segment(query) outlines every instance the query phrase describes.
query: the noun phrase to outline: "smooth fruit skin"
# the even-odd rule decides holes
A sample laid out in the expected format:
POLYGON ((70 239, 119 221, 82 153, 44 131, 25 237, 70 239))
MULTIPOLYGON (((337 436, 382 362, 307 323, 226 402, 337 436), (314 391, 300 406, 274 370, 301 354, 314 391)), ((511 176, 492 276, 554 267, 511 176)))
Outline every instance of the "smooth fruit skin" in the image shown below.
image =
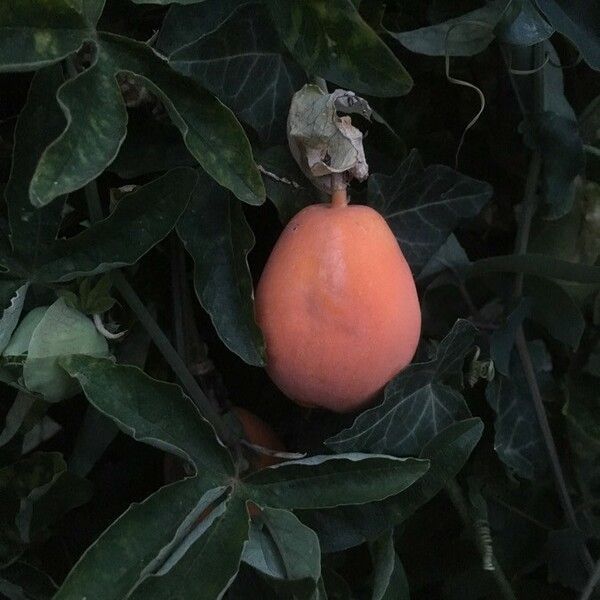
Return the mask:
POLYGON ((270 255, 256 290, 256 319, 264 334, 267 348, 267 370, 274 382, 288 397, 302 405, 321 407, 340 413, 353 411, 367 404, 380 389, 412 360, 420 337, 421 313, 412 273, 390 228, 378 212, 363 205, 347 205, 335 202, 306 207, 288 223, 270 255))

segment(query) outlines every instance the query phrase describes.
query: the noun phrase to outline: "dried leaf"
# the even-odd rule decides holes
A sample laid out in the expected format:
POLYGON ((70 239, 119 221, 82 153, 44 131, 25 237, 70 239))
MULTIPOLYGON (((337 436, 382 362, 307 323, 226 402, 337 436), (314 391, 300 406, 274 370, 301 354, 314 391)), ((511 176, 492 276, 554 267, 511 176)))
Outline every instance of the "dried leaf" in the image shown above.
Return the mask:
POLYGON ((350 116, 339 116, 337 112, 358 113, 367 118, 371 116, 371 109, 367 102, 350 91, 339 89, 330 94, 325 93, 317 85, 306 85, 293 96, 288 119, 288 140, 292 154, 302 170, 321 191, 331 193, 340 186, 334 174, 342 174, 344 184, 355 178, 362 182, 368 175, 368 167, 364 153, 362 132, 353 126, 350 116))

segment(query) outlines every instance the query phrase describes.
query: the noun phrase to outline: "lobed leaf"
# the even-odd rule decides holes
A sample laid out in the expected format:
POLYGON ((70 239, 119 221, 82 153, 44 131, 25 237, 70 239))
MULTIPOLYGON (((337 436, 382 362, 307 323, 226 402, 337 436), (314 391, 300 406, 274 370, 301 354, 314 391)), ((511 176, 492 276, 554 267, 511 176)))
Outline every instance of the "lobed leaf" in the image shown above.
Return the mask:
POLYGON ((442 165, 434 165, 424 168, 417 152, 414 149, 392 175, 375 174, 370 177, 368 185, 370 202, 387 220, 399 243, 406 258, 414 273, 419 273, 456 227, 465 221, 477 215, 492 196, 492 189, 489 184, 470 178, 442 165))
POLYGON ((595 3, 590 3, 583 0, 535 0, 537 5, 555 29, 571 40, 581 53, 589 66, 596 70, 600 70, 600 40, 597 33, 600 28, 600 7, 595 3))
POLYGON ((495 38, 494 29, 500 20, 506 6, 506 0, 494 0, 483 7, 444 22, 410 31, 396 33, 388 30, 387 33, 413 52, 430 56, 470 56, 483 52, 495 38))
POLYGON ((66 465, 61 455, 55 452, 37 452, 21 459, 14 463, 0 469, 0 495, 3 505, 0 517, 0 565, 6 565, 12 562, 21 555, 29 541, 31 519, 37 514, 37 504, 65 472, 66 465))
POLYGON ((134 264, 170 233, 186 208, 196 184, 197 176, 194 170, 187 168, 178 168, 171 171, 120 199, 116 209, 107 217, 76 236, 56 242, 53 247, 53 258, 40 266, 34 275, 35 279, 44 282, 69 281, 78 277, 96 275, 122 266, 134 264))
POLYGON ((196 539, 185 542, 187 547, 184 554, 173 553, 164 566, 144 580, 129 597, 133 600, 157 600, 165 598, 193 598, 199 600, 210 600, 221 598, 236 576, 241 559, 243 547, 247 539, 249 526, 249 517, 243 500, 234 494, 222 505, 223 512, 217 515, 204 531, 200 526, 199 535, 191 534, 196 539))
POLYGON ((185 396, 179 386, 155 380, 136 367, 113 364, 112 360, 79 355, 64 358, 59 362, 65 370, 79 381, 87 398, 95 408, 115 421, 122 430, 136 439, 175 454, 194 463, 201 479, 215 485, 221 485, 234 472, 230 453, 218 441, 212 428, 199 413, 189 398, 185 396))
POLYGON ((100 18, 104 9, 105 4, 106 0, 82 0, 82 13, 92 27, 95 27, 100 18))
POLYGON ((198 299, 211 318, 220 337, 228 348, 252 365, 260 366, 264 364, 264 343, 261 332, 254 319, 252 278, 249 269, 247 257, 254 244, 254 236, 245 218, 241 204, 226 191, 209 178, 200 176, 189 204, 177 226, 177 232, 194 261, 194 285, 198 299))
MULTIPOLYGON (((520 363, 513 350, 508 377, 498 373, 494 380, 487 385, 486 398, 489 404, 496 413, 494 447, 500 458, 511 471, 526 479, 533 479, 543 473, 547 467, 548 461, 543 438, 535 412, 532 398, 520 363)), ((544 371, 551 369, 551 365, 537 364, 536 369, 538 375, 544 371)))
POLYGON ((18 259, 29 270, 34 270, 40 262, 47 259, 61 223, 64 202, 56 202, 45 208, 36 208, 31 204, 29 196, 29 185, 39 160, 47 146, 58 136, 64 127, 65 118, 56 101, 56 94, 63 81, 61 65, 53 65, 40 70, 33 76, 26 103, 19 116, 16 127, 11 175, 4 192, 7 205, 11 244, 18 259))
POLYGON ((517 14, 513 16, 510 6, 505 13, 504 17, 498 25, 495 34, 502 43, 528 47, 545 41, 554 33, 554 29, 537 10, 532 0, 525 0, 516 6, 517 14))
POLYGON ((46 205, 59 196, 75 191, 100 175, 115 158, 126 135, 127 113, 123 99, 115 78, 115 66, 107 55, 98 48, 93 63, 89 68, 63 84, 58 90, 57 98, 67 120, 67 126, 62 132, 44 151, 35 169, 29 188, 30 202, 39 208, 46 205))
POLYGON ((560 218, 571 210, 575 194, 575 178, 582 173, 585 165, 583 142, 579 133, 577 121, 571 118, 547 111, 528 120, 525 129, 525 141, 531 147, 538 150, 541 154, 543 162, 543 190, 546 206, 546 217, 552 219, 560 218))
POLYGON ((403 66, 378 36, 363 20, 350 0, 308 0, 304 2, 290 2, 286 0, 265 0, 282 40, 292 54, 308 73, 322 77, 354 92, 386 97, 404 95, 412 88, 412 80, 403 66))
POLYGON ((224 492, 224 488, 209 489, 199 478, 193 477, 161 488, 142 502, 132 505, 116 520, 101 535, 85 552, 65 579, 53 600, 65 600, 75 598, 102 598, 106 600, 122 600, 150 574, 159 569, 172 552, 185 542, 186 537, 194 530, 195 523, 204 510, 224 492))
POLYGON ((155 45, 163 55, 169 56, 177 50, 192 44, 207 35, 216 30, 225 22, 240 8, 249 4, 256 4, 256 0, 204 0, 186 4, 173 3, 165 16, 155 45))
POLYGON ((77 50, 86 39, 90 39, 92 35, 83 16, 79 11, 80 3, 75 0, 3 0, 0 4, 0 72, 23 71, 35 70, 59 61, 77 50))
POLYGON ((473 263, 465 271, 467 277, 476 277, 492 273, 505 272, 522 273, 552 279, 596 285, 600 284, 600 267, 558 259, 548 255, 531 253, 531 254, 497 256, 481 259, 473 263))
POLYGON ((19 321, 30 283, 19 280, 6 280, 0 282, 0 292, 2 296, 2 306, 4 306, 0 320, 0 353, 4 352, 10 341, 19 321))
POLYGON ((429 466, 428 461, 413 459, 401 459, 385 456, 351 453, 337 456, 318 456, 287 462, 249 475, 244 481, 248 497, 258 504, 274 508, 327 508, 348 505, 363 504, 383 499, 403 491, 425 474, 429 466))
POLYGON ((359 451, 385 453, 399 456, 416 455, 433 438, 452 423, 470 416, 468 408, 461 394, 444 383, 450 378, 460 376, 464 358, 473 347, 477 329, 467 321, 459 320, 448 335, 439 344, 435 358, 429 362, 412 364, 387 385, 383 403, 361 413, 351 427, 326 440, 326 445, 337 452, 359 451))
POLYGON ((92 66, 62 86, 58 92, 58 98, 68 119, 67 127, 59 137, 47 148, 38 164, 30 186, 31 201, 38 206, 43 206, 62 194, 78 189, 96 177, 115 159, 126 134, 127 115, 116 77, 124 73, 159 97, 172 120, 182 134, 187 147, 203 168, 222 185, 230 189, 241 199, 252 204, 260 204, 264 198, 264 187, 252 158, 249 142, 234 115, 216 99, 202 88, 172 70, 165 61, 147 45, 111 34, 101 34, 97 41, 95 62, 92 66))
POLYGON ((449 426, 427 443, 418 457, 430 461, 430 468, 422 477, 402 493, 371 505, 353 506, 344 506, 322 512, 314 511, 301 511, 299 515, 302 521, 318 533, 323 553, 336 552, 358 545, 382 535, 386 530, 403 522, 441 491, 447 483, 457 475, 464 466, 481 437, 483 430, 483 424, 479 418, 471 418, 449 426))
POLYGON ((269 23, 268 16, 260 4, 251 4, 240 9, 217 29, 194 42, 173 51, 169 57, 170 64, 178 71, 193 78, 233 109, 237 116, 254 128, 265 141, 274 140, 285 141, 285 128, 287 113, 292 96, 306 81, 305 73, 288 55, 269 23))
POLYGON ((301 596, 309 596, 314 591, 321 576, 321 556, 318 538, 314 531, 307 527, 290 511, 265 507, 261 509, 260 518, 252 523, 249 539, 242 556, 243 561, 270 578, 278 580, 281 588, 301 596))
POLYGON ((372 600, 410 600, 410 595, 408 581, 402 564, 395 550, 394 541, 393 529, 392 529, 373 542, 370 546, 371 555, 374 566, 372 600))

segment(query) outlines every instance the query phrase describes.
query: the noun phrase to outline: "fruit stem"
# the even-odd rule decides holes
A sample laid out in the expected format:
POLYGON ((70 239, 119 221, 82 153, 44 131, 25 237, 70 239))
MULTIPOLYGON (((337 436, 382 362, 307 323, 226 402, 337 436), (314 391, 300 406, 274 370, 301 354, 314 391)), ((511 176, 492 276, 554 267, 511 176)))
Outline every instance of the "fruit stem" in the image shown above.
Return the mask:
POLYGON ((331 199, 331 205, 334 207, 343 207, 347 206, 349 202, 346 189, 335 189, 332 194, 331 199))

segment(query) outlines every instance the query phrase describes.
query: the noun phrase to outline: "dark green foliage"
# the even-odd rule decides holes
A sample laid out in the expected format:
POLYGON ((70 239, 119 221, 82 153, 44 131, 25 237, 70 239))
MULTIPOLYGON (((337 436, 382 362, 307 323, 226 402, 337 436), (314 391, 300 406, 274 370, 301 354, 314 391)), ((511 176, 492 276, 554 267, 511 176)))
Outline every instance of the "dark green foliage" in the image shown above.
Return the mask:
POLYGON ((600 83, 600 10, 597 3, 572 0, 301 0, 1 0, 0 5, 0 260, 0 596, 14 600, 235 599, 454 600, 583 598, 600 553, 600 83), (416 278, 423 315, 422 338, 415 360, 360 414, 335 415, 294 406, 275 388, 264 371, 266 346, 254 318, 254 284, 283 225, 308 204, 327 200, 299 169, 287 145, 286 125, 291 96, 309 82, 352 91, 368 99, 373 117, 347 110, 364 137, 370 179, 350 185, 351 202, 370 205, 388 221, 416 278), (243 406, 265 419, 286 443, 278 465, 256 471, 257 448, 250 448, 230 407, 243 406))

